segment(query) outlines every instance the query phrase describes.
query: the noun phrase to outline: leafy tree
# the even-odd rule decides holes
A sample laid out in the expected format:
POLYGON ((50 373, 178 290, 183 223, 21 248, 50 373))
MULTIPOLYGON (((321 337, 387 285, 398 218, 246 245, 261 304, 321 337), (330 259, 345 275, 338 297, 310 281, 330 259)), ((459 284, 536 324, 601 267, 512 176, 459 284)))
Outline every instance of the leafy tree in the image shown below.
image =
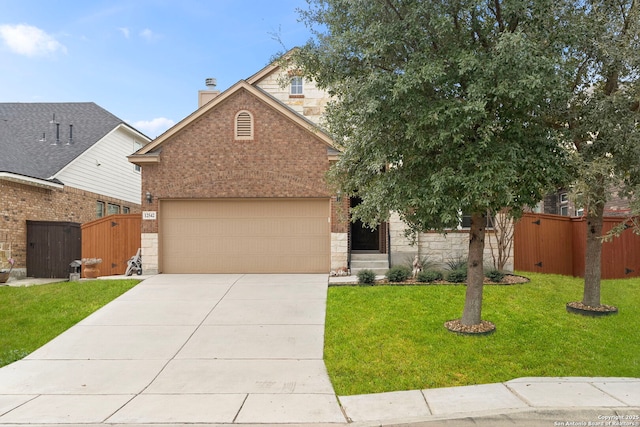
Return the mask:
POLYGON ((564 35, 571 37, 565 40, 567 46, 563 64, 572 94, 562 122, 567 123, 576 161, 578 174, 574 189, 579 204, 585 207, 587 224, 586 259, 583 304, 592 307, 601 307, 600 291, 602 242, 604 207, 613 188, 617 189, 621 195, 637 199, 640 180, 640 129, 639 124, 640 78, 640 7, 637 0, 592 0, 578 3, 565 20, 574 27, 564 35))
POLYGON ((554 129, 548 126, 549 119, 567 102, 557 67, 560 50, 547 40, 547 21, 553 21, 554 1, 500 0, 369 0, 308 0, 309 9, 301 12, 302 19, 314 32, 314 37, 293 56, 304 74, 329 91, 333 98, 326 111, 326 125, 344 152, 329 173, 330 181, 346 195, 361 197, 362 203, 352 210, 352 217, 372 226, 388 218, 389 212, 397 212, 413 233, 429 229, 444 231, 458 225, 461 212, 470 213, 468 284, 461 325, 470 326, 482 324, 483 257, 486 212, 506 208, 517 214, 526 205, 532 206, 565 178, 566 154, 554 129))

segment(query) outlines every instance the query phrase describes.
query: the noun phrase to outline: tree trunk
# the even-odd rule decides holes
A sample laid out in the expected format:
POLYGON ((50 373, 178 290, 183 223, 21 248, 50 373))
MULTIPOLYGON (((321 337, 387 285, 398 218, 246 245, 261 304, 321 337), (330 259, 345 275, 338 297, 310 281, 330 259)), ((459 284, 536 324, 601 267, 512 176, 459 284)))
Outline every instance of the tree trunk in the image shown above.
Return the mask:
POLYGON ((471 219, 471 227, 469 235, 469 245, 468 262, 467 285, 464 310, 461 323, 468 326, 480 324, 481 320, 483 289, 484 277, 483 264, 483 260, 486 218, 484 212, 473 212, 471 219))
POLYGON ((602 245, 602 234, 604 210, 604 203, 598 203, 594 206, 590 206, 587 217, 586 248, 584 282, 584 293, 582 303, 587 306, 596 307, 600 306, 601 259, 602 245))

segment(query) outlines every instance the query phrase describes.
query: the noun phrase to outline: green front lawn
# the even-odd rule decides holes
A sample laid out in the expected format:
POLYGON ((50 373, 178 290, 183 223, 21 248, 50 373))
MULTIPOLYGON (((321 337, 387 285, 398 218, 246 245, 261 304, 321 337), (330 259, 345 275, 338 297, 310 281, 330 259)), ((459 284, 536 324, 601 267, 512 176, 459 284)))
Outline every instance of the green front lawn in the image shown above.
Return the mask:
POLYGON ((345 395, 502 382, 515 378, 530 376, 599 376, 640 377, 640 340, 637 335, 640 322, 640 279, 602 281, 602 303, 618 306, 619 314, 607 317, 593 318, 566 313, 565 303, 582 299, 582 279, 564 276, 522 273, 531 279, 530 283, 510 286, 488 285, 484 287, 483 319, 496 323, 497 331, 490 336, 460 336, 446 330, 443 325, 445 321, 461 317, 466 287, 450 285, 408 286, 330 287, 328 297, 325 348, 325 359, 336 393, 345 395))
POLYGON ((0 287, 0 367, 20 359, 49 341, 90 314, 137 284, 140 280, 125 279, 123 280, 102 280, 75 282, 63 282, 45 285, 25 287, 0 287))

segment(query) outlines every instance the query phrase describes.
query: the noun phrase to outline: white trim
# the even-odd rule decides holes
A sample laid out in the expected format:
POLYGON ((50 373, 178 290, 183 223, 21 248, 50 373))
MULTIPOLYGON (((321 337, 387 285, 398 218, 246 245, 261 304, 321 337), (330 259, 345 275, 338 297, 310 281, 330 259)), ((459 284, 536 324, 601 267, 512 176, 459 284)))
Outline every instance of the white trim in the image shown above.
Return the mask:
POLYGON ((0 180, 4 180, 43 188, 56 189, 63 189, 64 185, 40 179, 7 172, 0 172, 0 180))

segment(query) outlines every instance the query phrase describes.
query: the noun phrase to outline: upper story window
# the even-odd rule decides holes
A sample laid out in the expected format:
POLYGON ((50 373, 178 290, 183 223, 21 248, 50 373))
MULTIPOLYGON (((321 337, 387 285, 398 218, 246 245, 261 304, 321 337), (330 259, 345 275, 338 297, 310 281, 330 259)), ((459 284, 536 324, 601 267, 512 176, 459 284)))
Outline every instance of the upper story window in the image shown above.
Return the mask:
POLYGON ((244 110, 237 113, 235 117, 235 130, 234 134, 236 140, 254 140, 254 128, 253 117, 251 113, 245 110, 244 110))
POLYGON ((570 215, 569 206, 569 200, 568 193, 561 193, 560 196, 560 215, 564 216, 568 216, 570 215))
POLYGON ((290 91, 290 95, 303 95, 303 78, 300 76, 295 76, 291 78, 290 91))

